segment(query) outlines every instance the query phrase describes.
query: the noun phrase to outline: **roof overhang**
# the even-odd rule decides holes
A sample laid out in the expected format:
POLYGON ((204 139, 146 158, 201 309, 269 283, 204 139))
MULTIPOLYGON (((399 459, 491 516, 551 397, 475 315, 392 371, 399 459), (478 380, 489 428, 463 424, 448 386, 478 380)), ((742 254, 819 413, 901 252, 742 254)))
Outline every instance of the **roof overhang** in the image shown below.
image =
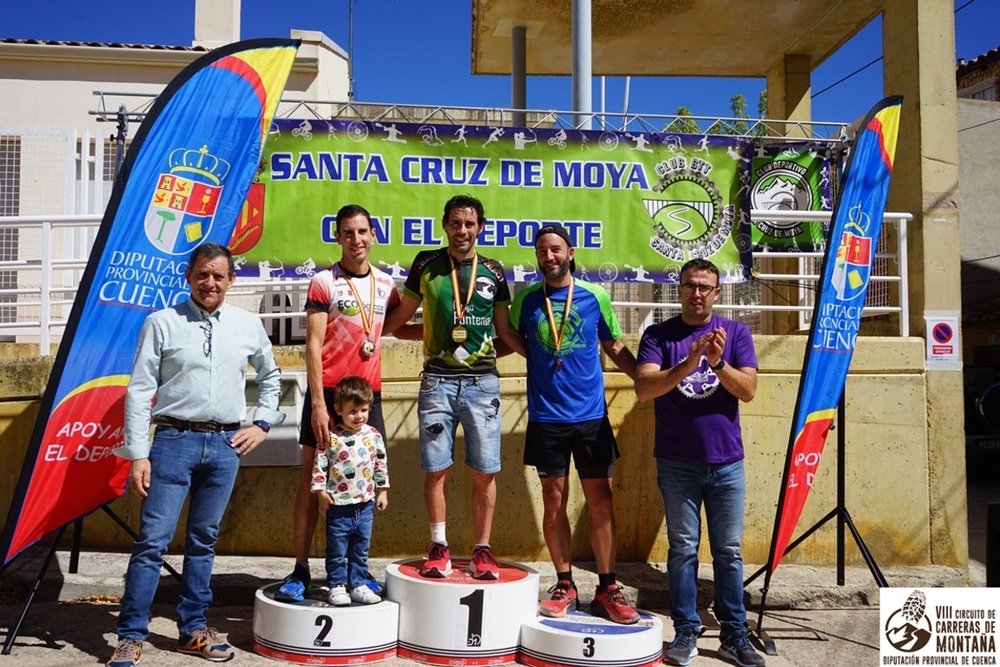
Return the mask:
MULTIPOLYGON (((810 70, 819 65, 882 10, 883 0, 754 0, 746 3, 729 0, 592 0, 592 71, 593 75, 762 77, 786 55, 809 56, 810 70)), ((526 62, 528 75, 571 75, 572 51, 572 0, 473 0, 472 74, 511 74, 511 29, 523 25, 527 30, 526 62)))

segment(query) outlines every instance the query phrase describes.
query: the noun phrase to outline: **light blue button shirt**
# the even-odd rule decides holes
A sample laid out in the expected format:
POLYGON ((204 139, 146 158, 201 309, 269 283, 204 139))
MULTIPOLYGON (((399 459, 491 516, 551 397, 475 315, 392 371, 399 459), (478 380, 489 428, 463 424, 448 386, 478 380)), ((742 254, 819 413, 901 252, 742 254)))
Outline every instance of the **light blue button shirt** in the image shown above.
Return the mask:
POLYGON ((125 438, 123 446, 113 450, 113 454, 128 460, 147 458, 151 447, 149 436, 150 417, 162 415, 192 421, 241 422, 246 416, 245 388, 248 362, 255 370, 258 389, 258 406, 254 412, 254 419, 280 425, 286 416, 278 410, 281 376, 265 331, 258 317, 242 309, 223 303, 214 313, 209 313, 190 300, 151 314, 143 324, 125 400, 125 438))

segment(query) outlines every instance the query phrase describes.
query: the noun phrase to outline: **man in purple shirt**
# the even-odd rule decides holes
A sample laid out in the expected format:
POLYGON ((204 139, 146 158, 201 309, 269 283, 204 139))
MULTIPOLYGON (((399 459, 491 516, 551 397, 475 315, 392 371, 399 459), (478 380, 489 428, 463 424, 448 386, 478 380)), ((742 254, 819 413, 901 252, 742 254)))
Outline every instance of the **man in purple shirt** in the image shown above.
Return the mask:
POLYGON ((715 592, 714 612, 720 624, 721 656, 743 667, 762 667, 766 662, 751 646, 746 626, 741 549, 745 496, 744 454, 739 419, 739 401, 750 402, 756 393, 757 361, 749 329, 743 324, 711 313, 720 291, 718 269, 708 260, 694 259, 682 266, 679 291, 681 314, 645 330, 637 354, 635 389, 640 401, 654 399, 656 431, 654 454, 657 460, 658 482, 664 502, 669 547, 667 565, 675 638, 663 656, 672 665, 687 665, 697 653, 697 639, 703 631, 697 609, 698 549, 701 529, 699 512, 704 504, 713 563, 715 592))

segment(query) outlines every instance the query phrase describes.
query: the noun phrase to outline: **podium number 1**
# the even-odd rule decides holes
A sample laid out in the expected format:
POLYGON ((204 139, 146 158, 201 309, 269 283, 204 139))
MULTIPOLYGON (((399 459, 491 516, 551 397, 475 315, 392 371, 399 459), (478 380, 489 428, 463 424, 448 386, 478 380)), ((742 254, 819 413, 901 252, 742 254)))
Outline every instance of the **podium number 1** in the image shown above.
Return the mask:
POLYGON ((468 595, 460 599, 460 604, 468 607, 467 646, 481 646, 482 642, 482 630, 484 590, 478 589, 468 595))

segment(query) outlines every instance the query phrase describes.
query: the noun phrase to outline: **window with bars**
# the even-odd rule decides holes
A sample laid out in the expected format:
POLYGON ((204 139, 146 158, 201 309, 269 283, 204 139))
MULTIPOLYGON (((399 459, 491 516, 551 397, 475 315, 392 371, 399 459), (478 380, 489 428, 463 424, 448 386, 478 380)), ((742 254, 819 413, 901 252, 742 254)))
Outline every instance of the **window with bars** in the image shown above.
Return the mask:
MULTIPOLYGON (((0 135, 0 216, 16 216, 20 214, 21 147, 20 136, 0 135)), ((19 229, 13 228, 0 228, 0 261, 12 261, 18 258, 19 229)), ((14 290, 18 287, 17 270, 0 270, 0 304, 15 303, 17 296, 12 293, 3 293, 3 290, 14 290)), ((6 323, 16 321, 16 306, 0 305, 0 322, 6 323)))

